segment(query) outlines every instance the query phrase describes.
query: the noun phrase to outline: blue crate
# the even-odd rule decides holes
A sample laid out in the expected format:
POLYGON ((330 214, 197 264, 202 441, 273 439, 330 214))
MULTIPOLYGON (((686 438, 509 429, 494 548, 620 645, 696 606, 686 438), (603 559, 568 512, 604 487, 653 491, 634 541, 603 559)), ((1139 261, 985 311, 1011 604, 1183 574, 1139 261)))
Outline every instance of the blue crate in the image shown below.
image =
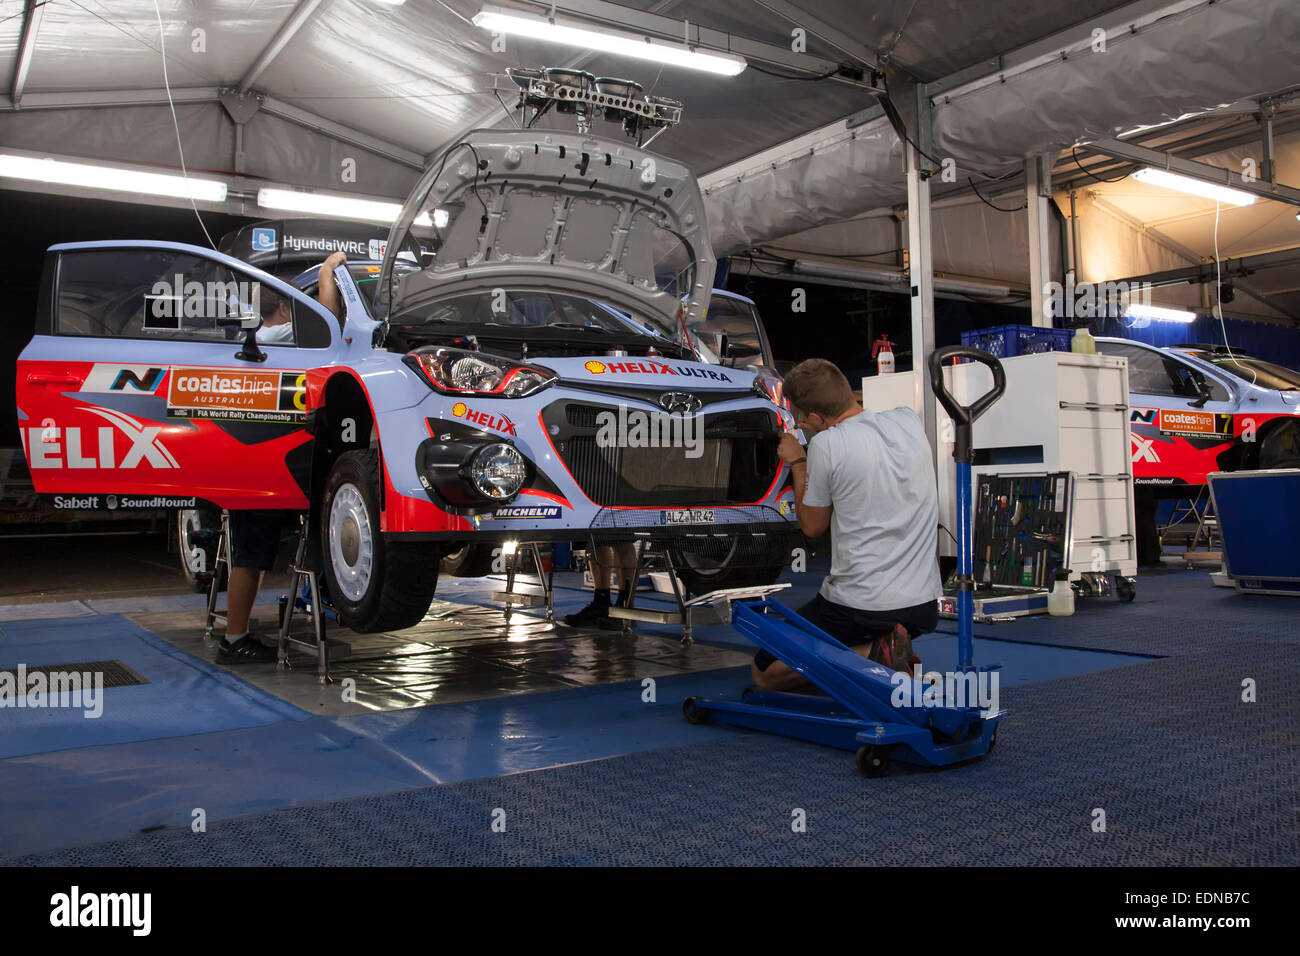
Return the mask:
POLYGON ((961 336, 962 344, 982 349, 1001 359, 1021 355, 1036 354, 1054 351, 1070 351, 1074 330, 1068 329, 1043 328, 1025 325, 1007 325, 993 328, 963 332, 961 336))

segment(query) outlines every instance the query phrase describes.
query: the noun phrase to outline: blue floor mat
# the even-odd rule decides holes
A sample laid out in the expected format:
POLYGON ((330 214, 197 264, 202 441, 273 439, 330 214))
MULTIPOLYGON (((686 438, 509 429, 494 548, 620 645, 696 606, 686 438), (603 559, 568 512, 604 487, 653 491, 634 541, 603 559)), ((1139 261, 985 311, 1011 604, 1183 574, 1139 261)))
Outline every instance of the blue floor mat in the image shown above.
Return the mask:
POLYGON ((538 771, 305 806, 214 823, 206 834, 193 835, 187 827, 12 860, 15 865, 115 866, 124 865, 790 865, 1293 866, 1300 855, 1295 799, 1300 782, 1296 751, 1300 699, 1288 691, 1300 680, 1300 665, 1288 647, 1258 642, 1240 645, 1261 688, 1277 689, 1253 705, 1239 699, 1242 659, 1182 656, 1011 689, 996 751, 985 759, 941 770, 897 766, 887 779, 863 780, 845 751, 740 730, 710 740, 705 726, 697 743, 538 771), (793 811, 803 811, 807 831, 793 831, 793 811), (498 808, 505 813, 504 833, 490 826, 498 808), (1094 830, 1097 808, 1106 811, 1105 831, 1094 830))
MULTIPOLYGON (((152 861, 499 862, 658 861, 763 862, 766 825, 741 811, 767 787, 794 794, 823 794, 863 846, 882 838, 839 793, 863 793, 846 753, 728 728, 691 726, 679 716, 684 695, 735 697, 748 681, 743 667, 658 679, 658 703, 643 704, 635 682, 349 718, 248 721, 242 729, 160 741, 154 731, 125 743, 6 759, 0 784, 0 857, 116 839, 110 850, 62 851, 41 861, 152 861), (663 834, 668 818, 601 844, 576 831, 605 832, 595 820, 632 819, 658 805, 694 807, 700 799, 720 801, 715 809, 691 810, 684 844, 663 834), (468 828, 494 807, 521 800, 536 832, 522 844, 486 849, 468 828), (387 823, 367 816, 389 813, 427 844, 403 849, 387 841, 387 823), (203 807, 216 827, 205 845, 183 845, 194 807, 203 807), (439 837, 411 821, 422 814, 452 829, 439 837), (286 807, 250 828, 233 816, 286 807), (157 825, 182 832, 130 840, 123 837, 157 825), (806 779, 831 770, 840 777, 809 789, 806 779), (738 843, 719 822, 734 818, 743 831, 738 843), (336 834, 353 826, 356 835, 322 840, 312 830, 336 834), (347 798, 328 807, 303 804, 347 798), (715 761, 725 779, 712 780, 715 761)), ((992 827, 990 849, 1003 862, 1066 862, 1070 853, 1099 861, 1261 861, 1295 842, 1295 821, 1276 816, 1295 804, 1295 700, 1280 714, 1275 693, 1255 708, 1239 702, 1240 671, 1276 689, 1296 676, 1277 662, 1291 660, 1296 601, 1248 597, 1210 587, 1204 574, 1179 572, 1139 582, 1137 602, 1083 601, 1072 619, 1038 617, 979 629, 976 663, 1002 663, 1009 719, 996 758, 1013 760, 1010 776, 961 767, 934 778, 904 770, 903 803, 926 804, 940 778, 945 806, 958 807, 953 833, 969 835, 981 820, 992 827), (1142 829, 1140 851, 1104 852, 1079 844, 1073 816, 1097 805, 1098 794, 1124 797, 1142 829), (1238 813, 1237 837, 1246 843, 1261 814, 1272 814, 1258 848, 1235 851, 1198 827, 1194 812, 1220 825, 1225 814, 1238 813), (1290 798, 1278 797, 1275 785, 1227 786, 1235 765, 1251 780, 1291 785, 1290 798)), ((82 638, 111 618, 0 625, 0 655, 12 652, 15 633, 37 644, 82 638)), ((892 861, 891 850, 875 846, 858 856, 837 837, 784 862, 892 861)), ((955 622, 941 622, 942 631, 917 642, 927 669, 946 669, 955 651, 955 622)), ((159 652, 255 698, 260 693, 228 674, 132 628, 159 652)), ((440 595, 452 601, 486 601, 500 581, 440 582, 440 595)), ((61 660, 120 659, 154 680, 142 663, 96 640, 61 660)), ((811 597, 822 578, 810 572, 780 598, 794 608, 811 597)), ((922 862, 949 862, 946 829, 934 844, 921 843, 922 862)), ((574 588, 556 592, 559 613, 584 605, 590 595, 574 588)), ((702 643, 746 643, 727 628, 707 628, 697 634, 702 643)), ((917 827, 948 825, 930 804, 917 817, 917 827)), ((950 861, 987 861, 973 844, 950 861)), ((271 697, 267 706, 305 715, 271 697)), ((671 629, 639 625, 642 632, 671 634, 671 629)))
POLYGON ((208 662, 181 651, 119 615, 98 615, 90 617, 0 622, 0 668, 121 660, 150 683, 103 689, 102 715, 90 719, 83 710, 63 707, 0 707, 0 758, 189 735, 260 726, 286 720, 302 720, 311 716, 208 662))
POLYGON ((285 721, 272 726, 15 758, 4 762, 0 780, 0 858, 133 834, 151 827, 188 827, 193 808, 203 808, 209 821, 320 800, 337 799, 512 773, 730 737, 731 728, 691 726, 682 718, 681 703, 686 696, 735 696, 749 680, 744 667, 657 678, 655 702, 647 702, 640 681, 348 717, 285 721))

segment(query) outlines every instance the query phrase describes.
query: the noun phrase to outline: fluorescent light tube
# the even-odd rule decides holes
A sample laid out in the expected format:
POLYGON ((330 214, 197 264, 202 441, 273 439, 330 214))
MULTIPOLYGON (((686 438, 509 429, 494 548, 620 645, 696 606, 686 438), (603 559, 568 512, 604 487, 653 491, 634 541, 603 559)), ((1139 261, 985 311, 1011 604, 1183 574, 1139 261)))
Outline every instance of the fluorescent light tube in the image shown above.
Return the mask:
POLYGON ((274 188, 263 188, 258 191, 258 205, 269 208, 316 214, 328 217, 340 217, 385 222, 392 222, 400 212, 400 204, 326 195, 311 192, 274 188))
POLYGON ((578 22, 552 21, 546 18, 485 6, 473 19, 475 25, 490 32, 518 36, 581 48, 593 52, 621 55, 663 64, 681 66, 726 76, 736 76, 746 68, 747 60, 735 54, 699 50, 645 36, 578 22))
POLYGON ((1127 306, 1124 311, 1124 317, 1160 321, 1177 322, 1187 324, 1196 320, 1196 313, 1183 310, 1178 310, 1135 303, 1127 306))
MULTIPOLYGON (((400 213, 401 204, 277 188, 263 188, 258 191, 258 205, 268 208, 308 213, 324 216, 392 223, 400 213)), ((422 214, 415 219, 414 225, 427 226, 431 224, 428 214, 422 214)))
POLYGON ((67 162, 58 160, 0 153, 0 176, 26 180, 116 191, 182 198, 211 202, 224 202, 227 195, 227 184, 218 181, 105 166, 67 162))
POLYGON ((1214 184, 1157 168, 1147 167, 1133 172, 1132 178, 1153 185, 1209 199, 1213 199, 1238 206, 1253 205, 1259 197, 1251 193, 1225 186, 1214 184))

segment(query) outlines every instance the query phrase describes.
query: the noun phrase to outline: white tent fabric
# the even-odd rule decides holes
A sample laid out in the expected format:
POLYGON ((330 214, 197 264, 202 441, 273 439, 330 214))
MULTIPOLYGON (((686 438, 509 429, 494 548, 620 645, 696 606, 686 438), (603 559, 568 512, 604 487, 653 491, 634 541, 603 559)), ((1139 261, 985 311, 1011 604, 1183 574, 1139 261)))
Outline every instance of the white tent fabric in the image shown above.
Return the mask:
POLYGON ((1219 0, 1213 3, 1170 3, 1173 12, 1135 34, 1110 38, 1103 53, 1089 49, 964 93, 957 89, 942 97, 934 112, 935 143, 940 155, 956 157, 959 168, 994 171, 1029 154, 1060 150, 1081 141, 1106 138, 1223 107, 1241 99, 1258 98, 1300 84, 1300 4, 1292 0, 1219 0))
MULTIPOLYGON (((1061 59, 966 92, 959 88, 937 99, 933 117, 934 156, 955 159, 957 175, 1000 172, 1036 153, 1053 152, 1079 142, 1118 134, 1217 109, 1244 98, 1259 98, 1300 84, 1300 5, 1293 0, 1219 0, 1215 3, 1169 4, 1187 9, 1154 22, 1139 33, 1110 41, 1106 52, 1061 59)), ((787 157, 775 167, 756 175, 745 160, 706 176, 716 251, 722 256, 806 228, 828 215, 844 219, 869 209, 898 203, 904 194, 900 143, 882 118, 858 133, 858 139, 787 157)))
MULTIPOLYGON (((259 214, 250 197, 262 182, 397 199, 404 196, 424 158, 473 126, 509 124, 492 91, 507 66, 573 65, 599 75, 632 76, 650 91, 684 101, 686 119, 653 147, 703 173, 716 253, 724 255, 904 201, 901 142, 883 118, 849 130, 842 119, 874 104, 870 93, 843 84, 778 78, 755 68, 729 80, 511 37, 504 52, 469 21, 480 0, 422 0, 395 7, 372 0, 158 0, 162 30, 153 0, 51 0, 41 6, 29 74, 16 90, 25 16, 0 17, 0 66, 19 102, 0 94, 0 148, 173 167, 180 161, 163 87, 162 40, 188 165, 245 187, 224 211, 259 214), (243 126, 242 168, 236 168, 235 122, 217 101, 218 90, 246 87, 268 101, 243 126), (301 26, 280 48, 273 41, 302 13, 301 26)), ((970 76, 934 102, 932 153, 955 160, 958 175, 1003 172, 1029 155, 1167 122, 1300 85, 1300 3, 1281 0, 1000 0, 995 14, 987 4, 919 4, 911 0, 771 0, 622 0, 624 4, 776 44, 788 44, 804 10, 827 27, 807 35, 808 52, 840 62, 848 49, 888 64, 895 80, 939 81, 965 69, 970 76), (1061 31, 1086 41, 1089 17, 1103 16, 1119 26, 1131 14, 1139 30, 1113 30, 1104 53, 1085 50, 981 80, 995 55, 1014 65, 1016 51, 1061 31)), ((1022 218, 966 203, 948 209, 936 204, 936 267, 956 274, 1019 282, 1026 263, 1022 218)))

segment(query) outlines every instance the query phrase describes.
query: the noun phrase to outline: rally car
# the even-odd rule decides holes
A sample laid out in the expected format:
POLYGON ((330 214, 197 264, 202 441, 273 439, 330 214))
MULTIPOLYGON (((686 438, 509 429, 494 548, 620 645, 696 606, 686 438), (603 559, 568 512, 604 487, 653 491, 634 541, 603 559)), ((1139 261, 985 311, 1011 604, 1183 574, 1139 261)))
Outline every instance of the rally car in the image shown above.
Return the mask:
POLYGON ((431 601, 444 548, 465 541, 660 539, 698 591, 731 572, 727 584, 775 577, 798 536, 786 469, 775 456, 779 437, 794 421, 752 371, 700 362, 687 328, 705 315, 714 268, 700 191, 688 169, 663 157, 585 134, 527 130, 471 132, 433 162, 396 218, 367 302, 345 266, 334 271, 347 308, 340 320, 296 286, 221 252, 176 243, 133 241, 64 244, 48 251, 34 337, 19 359, 17 398, 20 431, 37 492, 199 496, 221 508, 277 508, 310 511, 329 590, 343 619, 357 631, 393 630, 419 621, 431 601), (676 428, 649 434, 632 420, 676 428), (618 322, 606 304, 636 319, 618 322))
POLYGON ((1162 349, 1131 340, 1100 337, 1096 339, 1098 351, 1127 358, 1129 371, 1132 460, 1135 486, 1157 494, 1194 495, 1211 471, 1300 467, 1300 372, 1219 346, 1189 344, 1162 349))

